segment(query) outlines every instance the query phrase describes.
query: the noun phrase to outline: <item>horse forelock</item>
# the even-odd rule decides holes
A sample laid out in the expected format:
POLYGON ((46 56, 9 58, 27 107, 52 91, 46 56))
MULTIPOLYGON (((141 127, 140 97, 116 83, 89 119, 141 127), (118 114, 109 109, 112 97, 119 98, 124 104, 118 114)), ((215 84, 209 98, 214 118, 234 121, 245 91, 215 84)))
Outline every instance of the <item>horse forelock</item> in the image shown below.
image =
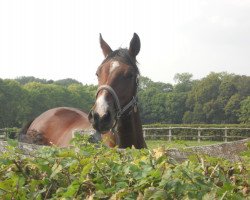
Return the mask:
POLYGON ((128 49, 120 48, 120 49, 113 51, 106 57, 102 63, 103 64, 111 60, 111 59, 115 60, 119 62, 121 62, 133 67, 138 76, 140 74, 139 70, 137 66, 137 62, 136 59, 130 56, 128 49))

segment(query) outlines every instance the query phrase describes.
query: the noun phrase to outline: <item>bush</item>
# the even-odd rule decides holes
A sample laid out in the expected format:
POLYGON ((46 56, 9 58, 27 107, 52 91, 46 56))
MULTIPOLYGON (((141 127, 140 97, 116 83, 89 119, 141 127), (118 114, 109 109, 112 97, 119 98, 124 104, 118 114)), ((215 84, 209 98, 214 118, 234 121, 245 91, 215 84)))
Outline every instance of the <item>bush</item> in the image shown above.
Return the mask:
POLYGON ((198 156, 191 157, 188 161, 179 164, 167 158, 164 149, 147 150, 125 149, 127 150, 109 149, 102 145, 91 144, 87 142, 87 138, 82 136, 77 136, 73 142, 73 146, 69 148, 44 147, 28 155, 16 147, 18 143, 11 141, 7 151, 0 155, 0 199, 100 199, 203 199, 241 199, 249 197, 250 173, 250 151, 246 152, 242 158, 243 163, 231 163, 224 160, 198 156))

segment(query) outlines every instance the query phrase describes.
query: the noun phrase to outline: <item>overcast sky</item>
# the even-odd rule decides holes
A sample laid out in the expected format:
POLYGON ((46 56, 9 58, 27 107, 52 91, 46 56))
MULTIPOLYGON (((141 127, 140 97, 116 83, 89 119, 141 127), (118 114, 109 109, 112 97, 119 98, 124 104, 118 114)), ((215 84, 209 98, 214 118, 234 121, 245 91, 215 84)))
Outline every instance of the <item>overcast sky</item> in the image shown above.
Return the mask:
POLYGON ((113 50, 123 46, 127 48, 134 32, 139 34, 141 41, 141 51, 137 57, 141 74, 155 81, 169 82, 173 83, 173 78, 176 73, 188 72, 193 74, 195 79, 203 77, 212 71, 217 72, 225 71, 238 74, 250 75, 250 0, 143 0, 91 0, 87 1, 79 0, 0 0, 0 78, 14 78, 20 76, 34 76, 40 78, 56 80, 66 78, 72 78, 87 84, 97 83, 95 72, 103 57, 99 44, 99 33, 102 33, 103 37, 113 50))

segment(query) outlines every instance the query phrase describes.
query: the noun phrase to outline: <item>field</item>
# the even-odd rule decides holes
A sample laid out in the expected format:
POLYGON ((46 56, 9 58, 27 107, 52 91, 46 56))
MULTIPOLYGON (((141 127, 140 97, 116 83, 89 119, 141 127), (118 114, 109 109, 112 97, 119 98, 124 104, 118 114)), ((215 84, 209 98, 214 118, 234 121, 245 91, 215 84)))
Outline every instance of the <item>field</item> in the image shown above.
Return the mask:
POLYGON ((199 142, 195 141, 191 141, 185 140, 187 141, 182 140, 178 140, 169 142, 170 141, 164 140, 146 140, 147 145, 149 149, 152 149, 160 147, 171 148, 181 148, 193 146, 200 146, 216 144, 222 143, 221 142, 213 141, 203 141, 199 142))

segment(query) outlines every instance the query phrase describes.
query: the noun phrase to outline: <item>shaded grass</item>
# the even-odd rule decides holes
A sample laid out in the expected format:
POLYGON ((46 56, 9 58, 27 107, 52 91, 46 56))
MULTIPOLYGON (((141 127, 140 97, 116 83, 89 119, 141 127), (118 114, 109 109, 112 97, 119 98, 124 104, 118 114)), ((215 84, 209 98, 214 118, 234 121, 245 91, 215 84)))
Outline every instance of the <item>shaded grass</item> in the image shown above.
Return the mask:
POLYGON ((200 146, 216 144, 222 143, 223 142, 213 141, 203 141, 199 142, 195 141, 179 140, 172 141, 170 142, 166 140, 146 140, 147 145, 149 149, 152 149, 160 147, 173 148, 181 148, 193 146, 200 146))

